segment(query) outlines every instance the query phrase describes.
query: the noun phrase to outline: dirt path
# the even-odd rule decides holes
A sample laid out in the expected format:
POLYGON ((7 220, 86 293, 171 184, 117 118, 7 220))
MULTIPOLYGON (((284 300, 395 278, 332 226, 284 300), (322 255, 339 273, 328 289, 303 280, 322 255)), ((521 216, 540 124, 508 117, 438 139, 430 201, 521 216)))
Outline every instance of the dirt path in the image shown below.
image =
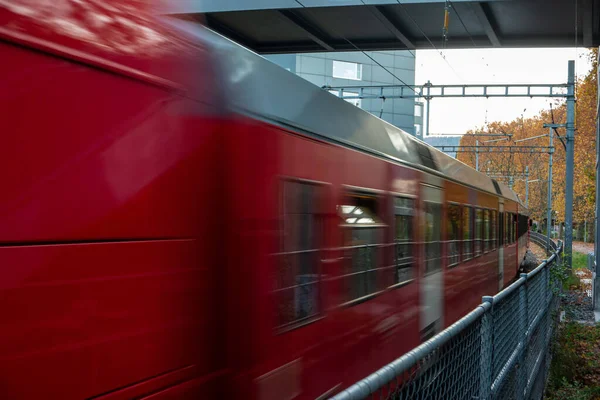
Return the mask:
POLYGON ((573 242, 573 251, 574 251, 586 254, 594 251, 594 244, 592 243, 577 242, 573 242))
MULTIPOLYGON (((576 241, 573 244, 573 251, 581 253, 586 254, 590 252, 594 252, 594 243, 587 243, 576 241)), ((546 258, 544 255, 544 250, 533 242, 530 242, 529 246, 531 251, 538 257, 538 259, 542 260, 546 258)))

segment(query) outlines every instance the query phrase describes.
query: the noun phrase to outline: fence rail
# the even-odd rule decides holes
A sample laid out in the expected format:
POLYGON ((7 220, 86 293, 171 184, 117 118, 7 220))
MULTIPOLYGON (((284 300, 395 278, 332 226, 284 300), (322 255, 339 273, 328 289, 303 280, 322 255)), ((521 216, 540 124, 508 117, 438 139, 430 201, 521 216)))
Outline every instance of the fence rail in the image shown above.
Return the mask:
POLYGON ((528 232, 530 236, 530 240, 541 247, 545 248, 550 252, 555 252, 558 250, 558 246, 556 242, 549 240, 547 236, 533 231, 528 232))
POLYGON ((408 353, 333 397, 334 400, 383 399, 397 400, 420 399, 477 399, 481 400, 508 399, 542 399, 550 361, 549 344, 556 323, 555 312, 558 305, 558 297, 554 294, 561 287, 551 272, 551 266, 560 261, 562 241, 553 248, 553 254, 530 273, 522 274, 516 282, 494 296, 484 296, 482 304, 450 327, 408 353))

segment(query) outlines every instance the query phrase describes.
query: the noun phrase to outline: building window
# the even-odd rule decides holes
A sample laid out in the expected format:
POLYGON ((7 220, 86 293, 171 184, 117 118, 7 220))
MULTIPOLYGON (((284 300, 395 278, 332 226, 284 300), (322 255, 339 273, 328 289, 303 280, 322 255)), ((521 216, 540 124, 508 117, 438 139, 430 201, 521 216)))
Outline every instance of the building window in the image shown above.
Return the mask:
POLYGON ((414 126, 415 132, 415 136, 418 137, 422 137, 422 125, 420 124, 415 124, 414 126))
POLYGON ((377 205, 377 197, 357 194, 347 196, 346 200, 343 205, 338 206, 338 213, 340 217, 344 235, 344 273, 343 278, 345 282, 346 296, 346 303, 378 292, 377 272, 381 264, 381 243, 384 225, 378 215, 377 205))
POLYGON ((425 205, 425 273, 431 273, 440 270, 442 262, 441 255, 441 225, 442 221, 441 204, 426 202, 425 205))
MULTIPOLYGON (((362 104, 362 100, 358 98, 354 99, 346 99, 344 100, 355 106, 360 108, 362 104)), ((343 91, 342 94, 343 97, 354 97, 359 95, 359 93, 355 92, 351 92, 343 91)), ((330 90, 329 92, 333 94, 338 97, 340 92, 336 90, 330 90)))
POLYGON ((473 257, 473 249, 472 245, 473 237, 473 223, 472 225, 474 211, 473 208, 465 206, 463 210, 462 220, 463 222, 463 260, 467 260, 473 257))
POLYGON ((414 107, 414 111, 415 117, 422 117, 423 115, 423 103, 420 103, 416 102, 414 107))
POLYGON ((394 205, 395 222, 394 231, 394 259, 395 263, 394 284, 403 283, 413 278, 413 266, 414 262, 413 247, 413 229, 414 207, 414 200, 406 198, 394 198, 394 205))
POLYGON ((322 229, 324 212, 322 208, 323 202, 324 188, 319 185, 298 181, 284 180, 281 195, 281 252, 276 255, 278 259, 275 276, 275 289, 276 325, 281 328, 303 322, 317 316, 320 311, 320 295, 319 291, 320 271, 320 249, 322 242, 322 229))
POLYGON ((452 204, 450 204, 447 209, 448 229, 448 247, 447 251, 448 255, 448 265, 450 266, 458 264, 460 260, 460 236, 461 214, 460 206, 452 204))
POLYGON ((333 60, 333 77, 336 78, 356 80, 362 80, 362 64, 333 60))

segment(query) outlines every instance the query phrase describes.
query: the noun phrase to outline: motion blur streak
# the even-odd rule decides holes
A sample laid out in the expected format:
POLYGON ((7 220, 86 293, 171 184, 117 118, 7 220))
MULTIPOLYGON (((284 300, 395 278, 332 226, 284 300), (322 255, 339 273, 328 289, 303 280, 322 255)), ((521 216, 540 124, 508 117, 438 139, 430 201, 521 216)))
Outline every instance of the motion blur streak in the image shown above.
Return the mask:
POLYGON ((510 190, 406 134, 183 17, 168 16, 168 3, 129 0, 0 0, 0 103, 3 138, 0 148, 0 316, 0 397, 10 399, 242 398, 255 399, 311 399, 333 395, 452 323, 478 304, 481 296, 502 288, 515 277, 527 243, 527 211, 510 190))

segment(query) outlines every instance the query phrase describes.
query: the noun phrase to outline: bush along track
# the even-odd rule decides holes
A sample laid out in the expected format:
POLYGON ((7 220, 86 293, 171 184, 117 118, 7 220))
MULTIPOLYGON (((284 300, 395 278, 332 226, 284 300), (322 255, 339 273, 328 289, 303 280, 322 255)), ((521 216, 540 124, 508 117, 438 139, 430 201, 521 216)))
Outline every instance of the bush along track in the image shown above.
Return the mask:
POLYGON ((586 292, 588 288, 586 283, 582 283, 589 274, 588 270, 574 268, 572 272, 564 267, 557 267, 553 273, 562 283, 562 290, 559 295, 561 299, 561 317, 552 344, 552 360, 545 398, 549 400, 600 400, 600 324, 594 322, 594 317, 591 308, 591 299, 586 292))

